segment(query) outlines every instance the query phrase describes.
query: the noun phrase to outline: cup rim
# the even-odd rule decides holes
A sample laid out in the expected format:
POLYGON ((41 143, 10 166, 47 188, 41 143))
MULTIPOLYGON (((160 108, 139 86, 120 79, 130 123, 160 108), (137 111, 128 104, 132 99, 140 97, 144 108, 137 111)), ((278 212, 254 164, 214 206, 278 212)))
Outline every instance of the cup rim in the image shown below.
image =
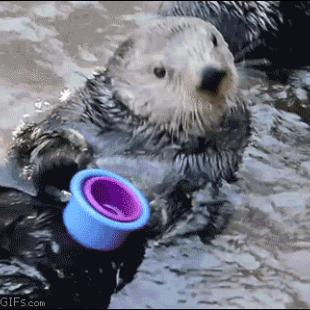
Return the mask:
POLYGON ((110 228, 126 231, 131 231, 139 229, 146 225, 149 219, 150 215, 150 211, 148 202, 142 192, 136 188, 133 184, 126 179, 116 174, 106 170, 100 169, 87 169, 79 172, 72 178, 70 185, 70 189, 72 194, 76 200, 79 207, 83 209, 94 219, 99 223, 103 224, 101 225, 112 227, 110 228), (141 207, 141 212, 140 217, 135 220, 131 222, 121 222, 110 219, 104 216, 97 211, 92 207, 87 199, 84 194, 83 190, 85 181, 94 177, 107 177, 112 178, 122 183, 132 191, 136 196, 140 203, 141 207))
MULTIPOLYGON (((86 198, 92 207, 103 216, 115 221, 124 222, 132 222, 136 220, 141 216, 142 212, 141 202, 135 193, 128 187, 122 182, 114 178, 106 176, 95 176, 88 179, 84 181, 83 192, 86 198), (127 215, 122 212, 117 213, 113 213, 109 211, 104 207, 102 205, 98 200, 93 194, 93 190, 97 182, 101 182, 110 183, 117 191, 117 188, 122 190, 128 195, 129 195, 133 205, 131 213, 127 215)), ((121 210, 121 207, 115 206, 115 210, 121 210)))

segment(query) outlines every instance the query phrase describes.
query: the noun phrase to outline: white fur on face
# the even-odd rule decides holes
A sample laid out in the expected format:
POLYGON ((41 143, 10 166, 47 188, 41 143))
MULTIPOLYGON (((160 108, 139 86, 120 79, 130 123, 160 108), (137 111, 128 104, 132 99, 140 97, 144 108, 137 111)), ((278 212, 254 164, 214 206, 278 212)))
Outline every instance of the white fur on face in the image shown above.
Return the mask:
POLYGON ((218 126, 224 114, 233 102, 233 98, 237 88, 238 79, 233 57, 224 39, 214 26, 199 19, 183 17, 167 17, 152 22, 136 31, 131 37, 133 46, 124 56, 112 72, 114 84, 123 102, 137 115, 148 117, 151 122, 165 126, 171 130, 177 130, 181 123, 183 128, 190 132, 209 130, 218 126), (212 93, 199 89, 203 69, 209 65, 227 73, 220 86, 218 92, 212 93), (156 67, 165 69, 166 75, 162 78, 157 78, 153 71, 156 67), (216 36, 217 46, 214 46, 213 36, 216 36))

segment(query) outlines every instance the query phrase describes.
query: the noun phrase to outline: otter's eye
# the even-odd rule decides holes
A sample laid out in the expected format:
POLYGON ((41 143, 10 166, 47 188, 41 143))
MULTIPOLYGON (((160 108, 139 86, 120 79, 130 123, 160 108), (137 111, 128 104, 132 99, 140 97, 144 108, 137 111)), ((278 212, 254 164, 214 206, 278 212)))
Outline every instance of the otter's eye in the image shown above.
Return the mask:
POLYGON ((213 33, 212 35, 212 42, 215 48, 216 46, 217 48, 218 43, 217 38, 213 33))
POLYGON ((160 78, 160 79, 165 77, 166 73, 166 72, 165 68, 161 67, 156 67, 155 69, 154 67, 153 73, 154 73, 156 77, 160 78))

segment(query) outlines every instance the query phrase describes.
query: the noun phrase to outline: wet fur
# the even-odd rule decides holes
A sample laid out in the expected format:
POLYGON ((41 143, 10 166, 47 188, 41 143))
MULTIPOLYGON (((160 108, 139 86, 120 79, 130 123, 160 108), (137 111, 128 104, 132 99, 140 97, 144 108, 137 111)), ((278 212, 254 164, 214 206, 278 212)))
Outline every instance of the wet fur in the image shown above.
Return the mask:
POLYGON ((69 309, 90 307, 103 309, 108 306, 111 294, 123 285, 119 278, 125 283, 131 282, 135 273, 143 258, 144 252, 144 238, 142 233, 132 235, 120 250, 110 253, 88 250, 78 244, 68 236, 62 224, 62 212, 64 205, 60 203, 51 203, 30 196, 21 192, 6 188, 0 187, 0 211, 1 215, 0 224, 0 296, 22 296, 28 299, 44 301, 48 309, 57 308, 69 309))

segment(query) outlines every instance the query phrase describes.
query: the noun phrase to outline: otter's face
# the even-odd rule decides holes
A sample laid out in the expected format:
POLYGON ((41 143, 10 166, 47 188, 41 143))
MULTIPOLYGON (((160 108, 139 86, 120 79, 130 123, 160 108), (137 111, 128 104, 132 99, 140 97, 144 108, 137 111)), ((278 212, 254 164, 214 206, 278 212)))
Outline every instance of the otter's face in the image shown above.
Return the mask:
POLYGON ((136 115, 147 117, 150 121, 174 131, 181 128, 191 133, 202 133, 208 130, 217 128, 223 116, 233 103, 238 80, 233 58, 224 39, 214 26, 197 18, 167 17, 155 21, 135 31, 126 42, 121 45, 108 65, 108 75, 112 77, 112 80, 120 98, 136 115))

